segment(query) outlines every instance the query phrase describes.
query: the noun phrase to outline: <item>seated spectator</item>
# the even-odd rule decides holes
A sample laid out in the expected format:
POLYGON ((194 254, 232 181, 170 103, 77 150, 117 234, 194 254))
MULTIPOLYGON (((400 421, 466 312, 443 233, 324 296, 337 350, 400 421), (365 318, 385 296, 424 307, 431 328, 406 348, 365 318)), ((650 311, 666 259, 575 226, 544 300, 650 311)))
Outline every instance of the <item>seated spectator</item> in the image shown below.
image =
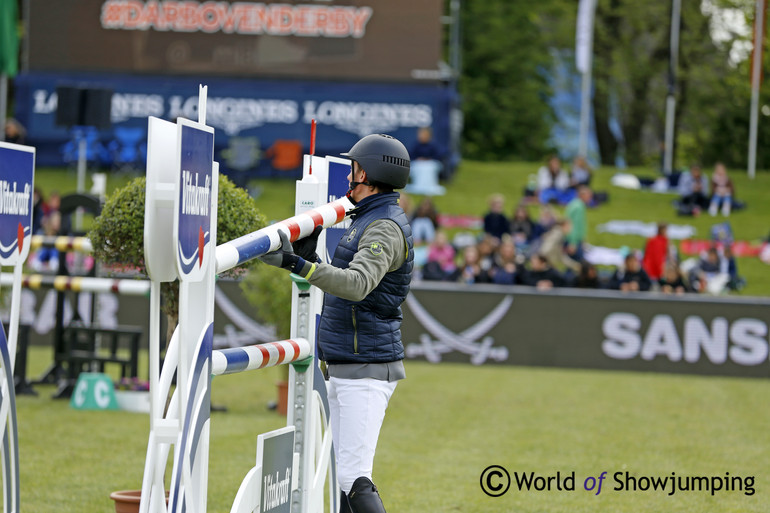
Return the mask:
POLYGON ((508 234, 510 230, 509 222, 503 213, 504 205, 504 196, 501 194, 494 194, 489 199, 489 210, 485 215, 483 219, 483 225, 484 233, 492 236, 499 240, 503 239, 503 235, 508 234))
POLYGON ((500 284, 511 285, 516 282, 517 275, 516 252, 516 248, 510 236, 507 236, 501 243, 495 255, 494 261, 494 265, 489 273, 493 283, 500 284))
POLYGON ((479 262, 483 271, 488 274, 494 264, 494 257, 500 243, 499 239, 495 238, 490 235, 485 235, 479 242, 477 246, 479 254, 479 262))
POLYGON ((435 231, 438 226, 438 215, 435 206, 430 198, 426 197, 420 203, 416 209, 414 215, 410 221, 414 241, 415 245, 432 242, 435 236, 435 231))
POLYGON ((440 161, 440 156, 437 147, 432 141, 432 131, 430 127, 420 127, 417 132, 417 142, 411 149, 409 153, 412 160, 431 160, 440 161))
POLYGON ((724 248, 722 257, 723 267, 724 271, 728 274, 729 280, 727 285, 730 290, 740 290, 744 287, 746 283, 745 279, 738 274, 737 263, 733 253, 732 246, 727 244, 724 248))
POLYGON ((731 211, 732 204, 732 200, 734 196, 734 186, 727 173, 726 167, 719 161, 715 166, 711 181, 711 199, 709 209, 709 214, 715 217, 721 206, 722 216, 729 216, 731 211))
POLYGON ((574 189, 581 185, 589 186, 592 176, 592 171, 585 157, 583 156, 577 156, 574 160, 570 175, 570 184, 574 189))
POLYGON ((521 278, 521 282, 526 285, 534 286, 539 290, 549 290, 555 287, 559 287, 563 285, 563 278, 557 271, 550 266, 546 258, 539 254, 534 254, 530 260, 530 268, 524 272, 521 278))
POLYGON ((547 164, 538 169, 537 180, 538 197, 541 204, 557 203, 563 205, 569 202, 575 195, 575 191, 570 188, 570 179, 568 174, 561 166, 561 161, 557 155, 553 155, 548 158, 547 164))
POLYGON ((658 223, 657 234, 646 241, 642 263, 642 267, 652 281, 657 281, 663 277, 664 266, 667 259, 668 251, 668 240, 666 235, 667 225, 664 223, 658 223))
POLYGON ((623 269, 618 269, 612 279, 613 288, 626 292, 629 291, 649 291, 652 283, 648 275, 642 268, 636 255, 633 252, 625 257, 625 264, 623 269))
POLYGON ((570 220, 564 219, 556 222, 542 237, 538 253, 546 259, 551 267, 558 269, 565 268, 573 273, 578 273, 580 270, 580 263, 569 256, 566 251, 566 236, 570 233, 571 227, 570 220))
POLYGON ((422 278, 425 280, 430 280, 439 281, 444 280, 456 271, 455 258, 456 253, 454 247, 449 243, 447 235, 443 230, 438 230, 434 241, 430 244, 427 257, 427 264, 423 267, 422 278))
POLYGON ((525 248, 536 236, 536 224, 531 218, 525 205, 520 204, 516 208, 513 216, 509 223, 510 231, 514 244, 518 248, 525 248))
POLYGON ((684 281, 681 270, 676 262, 670 262, 665 266, 665 270, 663 274, 659 279, 660 291, 665 294, 673 294, 680 295, 685 293, 688 291, 688 287, 684 281))
POLYGON ((468 284, 479 283, 489 283, 490 279, 488 274, 481 266, 479 251, 476 246, 471 245, 464 248, 462 261, 454 273, 450 276, 450 280, 468 284))
POLYGON ((582 261, 580 271, 574 282, 574 286, 577 288, 585 288, 594 289, 603 288, 602 285, 597 268, 592 263, 582 261))
POLYGON ((723 261, 716 246, 712 246, 700 258, 697 264, 690 272, 689 278, 692 288, 696 291, 701 293, 720 294, 724 292, 730 280, 727 263, 723 261))
POLYGON ((709 208, 708 188, 709 184, 708 178, 702 172, 700 165, 694 163, 690 168, 690 172, 685 172, 680 176, 678 184, 678 191, 680 195, 678 213, 681 215, 697 215, 703 210, 709 208))

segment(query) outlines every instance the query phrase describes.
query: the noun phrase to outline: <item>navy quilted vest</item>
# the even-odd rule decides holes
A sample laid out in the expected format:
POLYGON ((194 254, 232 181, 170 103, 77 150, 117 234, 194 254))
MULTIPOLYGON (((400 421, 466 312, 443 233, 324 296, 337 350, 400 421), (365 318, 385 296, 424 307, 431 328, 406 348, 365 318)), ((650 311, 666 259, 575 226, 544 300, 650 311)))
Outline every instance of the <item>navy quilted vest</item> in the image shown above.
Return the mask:
POLYGON ((319 327, 318 340, 319 357, 323 360, 334 363, 383 363, 404 359, 404 349, 401 339, 402 312, 400 306, 409 292, 414 255, 411 228, 404 212, 398 204, 399 193, 393 192, 372 195, 359 202, 351 215, 353 222, 340 240, 331 263, 337 268, 347 268, 357 251, 360 237, 372 222, 382 219, 390 219, 396 222, 405 236, 408 249, 408 255, 402 266, 396 270, 385 274, 377 287, 360 302, 349 301, 326 293, 319 327))

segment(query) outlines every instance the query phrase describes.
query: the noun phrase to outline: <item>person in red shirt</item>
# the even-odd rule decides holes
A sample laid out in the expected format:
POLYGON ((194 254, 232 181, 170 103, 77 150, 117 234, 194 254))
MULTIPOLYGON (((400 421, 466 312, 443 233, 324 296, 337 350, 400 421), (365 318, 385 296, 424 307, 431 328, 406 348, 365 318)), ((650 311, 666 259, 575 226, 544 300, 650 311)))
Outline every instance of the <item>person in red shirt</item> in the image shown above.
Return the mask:
POLYGON ((668 240, 666 234, 667 225, 664 223, 658 223, 657 235, 647 240, 643 256, 642 266, 650 278, 652 280, 657 282, 663 275, 665 265, 668 251, 668 240))

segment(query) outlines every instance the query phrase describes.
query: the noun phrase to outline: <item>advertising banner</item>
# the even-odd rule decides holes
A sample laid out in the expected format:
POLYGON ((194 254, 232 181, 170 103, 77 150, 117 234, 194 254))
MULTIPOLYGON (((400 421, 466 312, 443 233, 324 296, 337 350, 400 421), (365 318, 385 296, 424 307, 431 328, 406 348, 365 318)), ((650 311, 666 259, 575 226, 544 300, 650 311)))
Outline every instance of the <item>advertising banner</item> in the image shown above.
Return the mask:
POLYGON ((443 0, 301 0, 264 1, 70 0, 65 2, 30 1, 29 24, 29 69, 40 71, 88 71, 213 76, 319 78, 388 81, 411 81, 415 70, 437 70, 441 57, 443 0))
POLYGON ((710 298, 693 295, 674 297, 651 293, 623 294, 612 291, 560 290, 540 292, 524 287, 442 284, 430 285, 420 284, 411 288, 412 292, 403 306, 404 316, 402 335, 408 358, 467 363, 523 365, 755 377, 770 377, 769 344, 770 300, 762 298, 710 298))
MULTIPOLYGON (((417 141, 417 129, 424 126, 432 127, 437 150, 442 157, 448 154, 450 104, 453 96, 450 89, 441 84, 391 84, 229 79, 207 79, 208 91, 206 122, 216 129, 216 159, 226 169, 242 170, 261 174, 295 170, 301 172, 301 155, 308 151, 311 120, 316 119, 318 126, 316 155, 335 155, 348 150, 360 138, 371 133, 386 133, 398 138, 410 149, 417 141)), ((60 165, 66 161, 67 145, 72 136, 64 127, 56 126, 55 120, 58 103, 57 86, 82 84, 112 90, 111 119, 114 129, 101 131, 89 143, 89 159, 107 166, 116 165, 127 154, 138 160, 136 167, 144 167, 143 150, 146 154, 147 118, 151 116, 174 122, 178 117, 197 119, 199 80, 194 78, 81 73, 34 73, 20 74, 16 79, 16 118, 28 129, 28 143, 37 147, 37 157, 39 165, 60 165)))

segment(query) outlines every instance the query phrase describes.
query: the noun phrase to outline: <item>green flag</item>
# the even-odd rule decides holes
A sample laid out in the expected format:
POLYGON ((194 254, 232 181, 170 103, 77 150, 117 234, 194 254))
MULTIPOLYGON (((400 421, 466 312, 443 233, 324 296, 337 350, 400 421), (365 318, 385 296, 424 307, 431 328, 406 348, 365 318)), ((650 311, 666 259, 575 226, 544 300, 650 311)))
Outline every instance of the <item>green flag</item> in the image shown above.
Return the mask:
POLYGON ((17 0, 0 0, 0 74, 5 74, 13 78, 18 73, 18 19, 17 0))

